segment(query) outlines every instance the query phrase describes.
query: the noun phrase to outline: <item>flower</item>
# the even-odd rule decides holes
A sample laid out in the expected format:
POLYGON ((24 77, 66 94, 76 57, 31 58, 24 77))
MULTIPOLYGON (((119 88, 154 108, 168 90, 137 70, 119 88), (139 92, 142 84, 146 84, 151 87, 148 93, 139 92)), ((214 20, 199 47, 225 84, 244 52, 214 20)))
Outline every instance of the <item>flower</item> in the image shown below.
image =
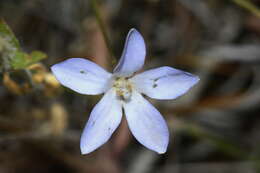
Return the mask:
POLYGON ((139 71, 144 65, 146 50, 144 40, 140 33, 135 29, 131 29, 128 34, 122 55, 112 74, 106 71, 96 64, 88 60, 80 58, 72 58, 52 66, 51 69, 58 81, 63 85, 81 94, 94 95, 104 93, 104 95, 91 112, 89 119, 84 129, 81 137, 80 146, 82 154, 87 154, 95 150, 102 145, 107 142, 122 120, 123 108, 124 110, 129 127, 134 137, 144 146, 160 154, 166 152, 169 140, 169 131, 166 123, 159 111, 148 102, 142 95, 143 94, 154 99, 174 99, 184 94, 194 85, 199 81, 198 77, 186 72, 166 66, 149 70, 135 75, 135 72, 139 71))

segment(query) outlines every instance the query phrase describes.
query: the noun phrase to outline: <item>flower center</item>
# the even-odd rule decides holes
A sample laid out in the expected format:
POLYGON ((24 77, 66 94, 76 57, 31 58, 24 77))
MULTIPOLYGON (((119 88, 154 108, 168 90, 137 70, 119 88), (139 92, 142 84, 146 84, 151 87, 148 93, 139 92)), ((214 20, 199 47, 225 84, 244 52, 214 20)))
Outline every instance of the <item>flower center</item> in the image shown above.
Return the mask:
POLYGON ((127 79, 129 78, 123 77, 116 77, 113 83, 113 87, 116 91, 116 92, 118 99, 119 99, 126 102, 130 101, 132 93, 132 89, 133 89, 131 82, 127 79))

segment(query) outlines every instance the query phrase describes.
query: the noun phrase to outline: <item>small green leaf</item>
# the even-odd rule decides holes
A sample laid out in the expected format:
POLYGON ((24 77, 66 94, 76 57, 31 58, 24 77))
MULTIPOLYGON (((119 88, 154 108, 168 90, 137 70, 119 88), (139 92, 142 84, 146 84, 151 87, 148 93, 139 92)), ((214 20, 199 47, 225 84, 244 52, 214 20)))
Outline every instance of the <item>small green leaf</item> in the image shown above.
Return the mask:
POLYGON ((16 38, 12 31, 3 19, 0 19, 0 36, 2 39, 3 40, 4 40, 10 44, 11 47, 12 45, 12 48, 20 49, 20 45, 18 40, 16 38))
POLYGON ((34 51, 32 52, 31 52, 30 56, 31 56, 33 63, 35 63, 41 60, 46 58, 48 56, 46 54, 40 51, 34 51))
POLYGON ((11 66, 14 70, 23 69, 47 57, 46 54, 43 53, 39 51, 34 51, 30 54, 25 53, 20 51, 16 51, 11 59, 10 64, 11 62, 11 66))
POLYGON ((0 19, 0 71, 7 70, 13 70, 24 69, 33 64, 47 57, 46 54, 43 53, 39 51, 34 51, 30 54, 26 53, 22 51, 19 43, 15 36, 9 27, 5 22, 4 20, 0 19))

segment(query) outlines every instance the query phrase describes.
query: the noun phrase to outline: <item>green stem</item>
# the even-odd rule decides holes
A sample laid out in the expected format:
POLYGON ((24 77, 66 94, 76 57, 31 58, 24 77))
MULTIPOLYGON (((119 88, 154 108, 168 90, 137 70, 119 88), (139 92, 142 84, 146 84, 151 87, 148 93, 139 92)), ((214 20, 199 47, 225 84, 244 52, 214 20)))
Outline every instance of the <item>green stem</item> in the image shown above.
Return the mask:
POLYGON ((240 6, 249 11, 256 16, 260 18, 260 9, 253 4, 253 3, 248 0, 232 0, 234 3, 240 6))
POLYGON ((91 5, 98 24, 100 28, 106 44, 106 46, 108 50, 110 57, 112 61, 112 64, 115 63, 116 59, 114 57, 111 44, 110 43, 108 36, 106 32, 105 26, 103 21, 101 15, 97 1, 98 0, 91 0, 91 5))

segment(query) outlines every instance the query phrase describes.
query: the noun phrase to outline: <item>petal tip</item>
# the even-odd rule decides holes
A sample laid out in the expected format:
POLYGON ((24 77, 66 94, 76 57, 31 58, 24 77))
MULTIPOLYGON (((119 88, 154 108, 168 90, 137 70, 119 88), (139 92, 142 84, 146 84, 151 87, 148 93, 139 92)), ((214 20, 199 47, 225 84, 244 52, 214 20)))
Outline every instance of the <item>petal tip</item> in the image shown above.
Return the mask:
POLYGON ((139 34, 140 34, 138 30, 134 28, 132 28, 129 30, 129 34, 135 32, 139 34))
POLYGON ((135 28, 131 28, 129 31, 129 32, 133 31, 137 31, 135 28))
POLYGON ((80 150, 82 155, 88 154, 95 150, 95 149, 90 148, 92 147, 87 146, 87 144, 82 142, 82 141, 81 139, 80 146, 80 150))
POLYGON ((184 72, 184 73, 188 74, 186 75, 191 77, 189 79, 190 81, 190 85, 189 90, 191 88, 200 81, 200 80, 199 76, 191 74, 192 73, 184 72))
POLYGON ((165 154, 167 150, 168 144, 167 146, 163 146, 156 149, 155 151, 159 154, 165 154))
POLYGON ((89 154, 88 153, 88 152, 81 148, 80 151, 81 151, 81 155, 89 154))
POLYGON ((82 155, 88 154, 89 152, 89 151, 86 146, 85 143, 84 145, 82 140, 83 140, 81 137, 80 142, 80 150, 82 155))
POLYGON ((50 68, 53 74, 55 72, 57 64, 55 64, 50 67, 50 68))
POLYGON ((88 150, 84 147, 80 147, 81 154, 84 155, 89 154, 91 151, 88 150))
POLYGON ((198 83, 200 80, 199 76, 195 76, 194 79, 194 85, 198 83))
MULTIPOLYGON (((131 37, 129 36, 133 34, 137 36, 136 38, 137 38, 143 42, 145 41, 144 40, 141 34, 137 29, 133 28, 132 27, 128 33, 128 34, 127 38, 131 37)), ((142 43, 144 44, 146 43, 142 43)))
POLYGON ((161 150, 163 151, 159 151, 156 153, 161 154, 165 154, 166 152, 166 150, 161 150))
POLYGON ((158 147, 156 152, 159 154, 165 154, 167 150, 169 142, 169 132, 167 132, 167 137, 164 142, 160 147, 158 147))
POLYGON ((55 64, 50 67, 51 71, 57 80, 59 81, 58 77, 59 71, 59 63, 57 64, 55 64))
POLYGON ((88 141, 84 135, 84 130, 83 133, 80 139, 80 150, 82 155, 88 154, 92 152, 93 151, 99 147, 97 146, 98 147, 93 147, 93 145, 92 145, 88 142, 86 141, 88 141))

